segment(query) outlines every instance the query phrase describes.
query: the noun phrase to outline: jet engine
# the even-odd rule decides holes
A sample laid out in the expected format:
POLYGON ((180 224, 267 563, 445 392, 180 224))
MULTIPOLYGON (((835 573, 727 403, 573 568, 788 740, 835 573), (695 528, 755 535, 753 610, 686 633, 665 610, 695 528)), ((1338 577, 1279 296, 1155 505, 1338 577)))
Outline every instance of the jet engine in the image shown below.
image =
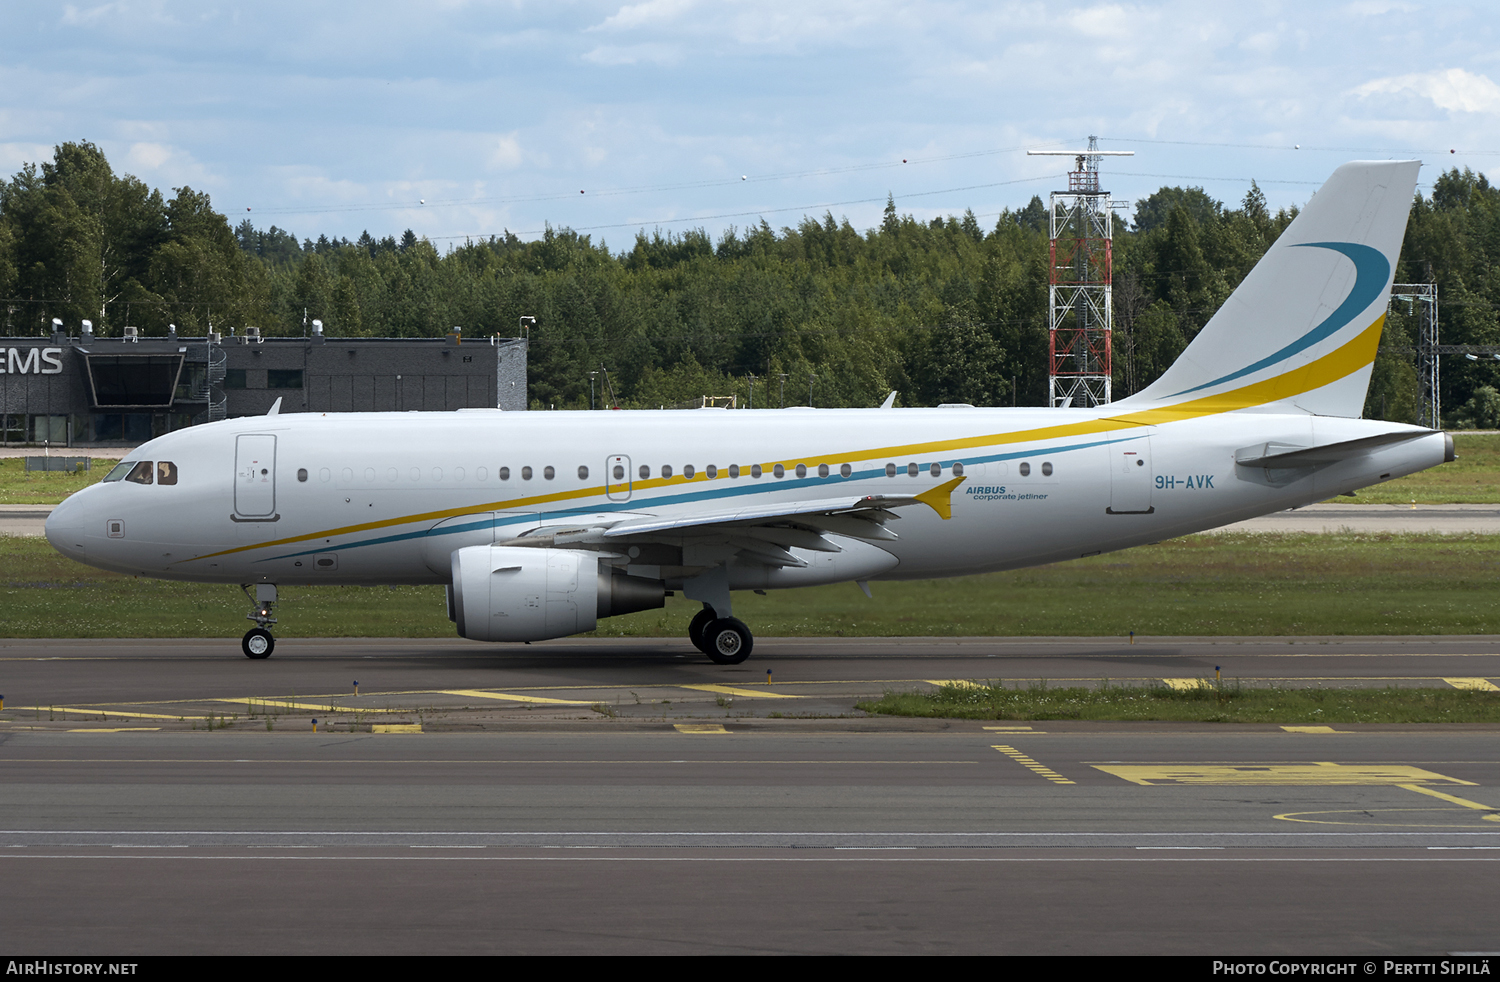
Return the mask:
POLYGON ((573 550, 477 545, 452 552, 452 585, 449 589, 450 618, 456 622, 459 636, 478 641, 534 641, 562 637, 593 630, 597 619, 664 606, 665 588, 661 581, 631 576, 600 562, 598 554, 573 550))

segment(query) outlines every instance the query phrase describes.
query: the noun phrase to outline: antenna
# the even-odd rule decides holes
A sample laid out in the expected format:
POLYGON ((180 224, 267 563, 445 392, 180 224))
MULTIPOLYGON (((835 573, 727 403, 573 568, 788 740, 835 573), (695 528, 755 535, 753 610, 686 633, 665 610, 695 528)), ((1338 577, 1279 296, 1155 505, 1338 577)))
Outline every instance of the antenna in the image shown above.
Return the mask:
POLYGON ((1103 405, 1112 401, 1112 210, 1126 203, 1110 201, 1109 193, 1100 188, 1098 164, 1102 157, 1133 156, 1134 152, 1099 150, 1097 137, 1090 135, 1087 150, 1027 150, 1028 155, 1075 157, 1075 170, 1069 172, 1068 191, 1054 191, 1049 198, 1049 405, 1055 407, 1103 405))

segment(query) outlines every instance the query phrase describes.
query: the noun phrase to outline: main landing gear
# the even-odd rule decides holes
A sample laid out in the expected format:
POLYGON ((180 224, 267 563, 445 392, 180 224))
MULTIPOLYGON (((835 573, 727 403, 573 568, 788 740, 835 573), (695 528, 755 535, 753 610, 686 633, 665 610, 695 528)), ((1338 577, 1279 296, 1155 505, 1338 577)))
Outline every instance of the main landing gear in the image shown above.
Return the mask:
POLYGON ((695 646, 717 664, 729 665, 741 663, 748 658, 753 647, 753 635, 743 622, 733 617, 719 618, 713 607, 705 603, 703 608, 691 621, 688 628, 689 638, 695 646))
MULTIPOLYGON (((242 639, 242 649, 245 655, 252 659, 264 659, 269 657, 274 649, 274 639, 267 627, 277 621, 272 615, 272 610, 277 598, 277 590, 275 584, 256 584, 251 613, 246 618, 256 622, 258 626, 246 632, 242 639)), ((251 596, 248 584, 242 584, 242 589, 247 597, 251 596)))

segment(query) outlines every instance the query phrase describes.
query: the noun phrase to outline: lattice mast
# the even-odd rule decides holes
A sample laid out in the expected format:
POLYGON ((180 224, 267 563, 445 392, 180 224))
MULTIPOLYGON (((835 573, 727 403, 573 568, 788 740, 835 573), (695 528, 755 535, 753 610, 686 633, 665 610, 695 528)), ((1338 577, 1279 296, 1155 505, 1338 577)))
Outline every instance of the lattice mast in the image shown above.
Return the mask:
POLYGON ((1422 414, 1421 423, 1433 429, 1440 429, 1440 391, 1437 284, 1433 283, 1393 283, 1390 298, 1390 306, 1393 310, 1398 301, 1403 301, 1408 311, 1417 313, 1420 324, 1417 352, 1417 368, 1419 380, 1419 400, 1422 414))
POLYGON ((1099 185, 1099 160, 1106 156, 1133 156, 1133 151, 1099 151, 1097 137, 1089 136, 1087 151, 1031 150, 1028 155, 1074 156, 1076 168, 1068 173, 1068 190, 1051 193, 1049 212, 1049 405, 1054 407, 1102 405, 1111 402, 1112 378, 1112 207, 1117 205, 1099 185))

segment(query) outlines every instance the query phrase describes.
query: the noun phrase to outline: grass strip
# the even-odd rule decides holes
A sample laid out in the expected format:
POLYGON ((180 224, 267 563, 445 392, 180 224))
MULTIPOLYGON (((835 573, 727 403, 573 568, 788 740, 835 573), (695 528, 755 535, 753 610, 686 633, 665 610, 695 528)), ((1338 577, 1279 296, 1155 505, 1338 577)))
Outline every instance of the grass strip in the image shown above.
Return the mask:
POLYGON ((1234 722, 1303 725, 1369 723, 1500 723, 1500 692, 1440 688, 1266 688, 1226 680, 1221 685, 1207 679, 1201 687, 1174 688, 1161 684, 1103 684, 1098 687, 1050 687, 1043 683, 1018 684, 995 681, 948 685, 926 692, 886 692, 881 699, 856 704, 860 710, 873 714, 913 717, 1021 721, 1072 720, 1129 721, 1234 722))
MULTIPOLYGON (((1151 636, 1500 634, 1500 611, 1493 586, 1500 578, 1500 535, 1297 534, 1236 533, 1192 536, 1112 554, 1023 570, 938 580, 872 583, 873 601, 850 583, 735 597, 735 613, 759 636, 909 637, 914 636, 1151 636)), ((88 637, 240 637, 250 605, 236 586, 178 583, 117 575, 85 566, 56 553, 42 538, 0 536, 0 636, 15 638, 88 637)), ((283 586, 277 634, 288 637, 453 637, 441 586, 283 586)), ((597 637, 681 637, 699 605, 676 596, 663 608, 600 621, 597 637)))

